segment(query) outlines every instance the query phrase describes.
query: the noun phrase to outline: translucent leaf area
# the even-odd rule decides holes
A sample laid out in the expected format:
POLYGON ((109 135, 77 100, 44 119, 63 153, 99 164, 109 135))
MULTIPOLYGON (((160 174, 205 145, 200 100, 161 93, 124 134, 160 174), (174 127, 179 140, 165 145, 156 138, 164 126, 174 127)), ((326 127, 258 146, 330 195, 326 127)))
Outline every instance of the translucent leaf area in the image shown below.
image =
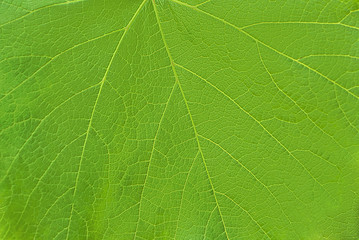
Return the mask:
POLYGON ((207 240, 243 239, 324 240, 358 240, 359 233, 359 0, 66 0, 0 0, 0 239, 28 240, 99 239, 150 240, 154 239, 207 240))

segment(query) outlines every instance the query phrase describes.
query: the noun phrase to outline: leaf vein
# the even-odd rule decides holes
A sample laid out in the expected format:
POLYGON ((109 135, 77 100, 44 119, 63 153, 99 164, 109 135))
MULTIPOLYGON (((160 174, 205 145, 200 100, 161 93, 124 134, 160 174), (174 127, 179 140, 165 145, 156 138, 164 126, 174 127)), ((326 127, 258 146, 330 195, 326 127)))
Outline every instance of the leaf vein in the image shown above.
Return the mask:
MULTIPOLYGON (((57 58, 65 53, 74 49, 75 48, 85 44, 102 38, 110 35, 117 32, 124 30, 126 28, 122 28, 104 34, 83 42, 76 44, 69 48, 60 52, 54 56, 52 57, 47 57, 51 59, 48 61, 43 65, 39 68, 32 74, 12 89, 5 94, 0 98, 0 101, 11 94, 13 92, 20 87, 30 79, 33 77, 48 65, 57 58)), ((1 62, 4 61, 3 59, 1 62)), ((46 57, 48 56, 43 56, 46 57)))
POLYGON ((65 104, 75 97, 97 86, 101 83, 100 82, 98 83, 80 91, 81 92, 76 93, 61 103, 52 110, 41 119, 39 123, 28 138, 25 141, 21 146, 15 156, 6 173, 0 181, 0 183, 7 177, 9 173, 12 168, 14 163, 24 148, 32 138, 40 127, 42 126, 41 124, 58 109, 65 104))
POLYGON ((313 180, 317 183, 322 187, 324 186, 311 174, 311 173, 299 159, 297 159, 287 147, 282 143, 270 132, 267 129, 262 123, 251 114, 247 111, 241 106, 232 98, 224 92, 207 80, 187 68, 176 63, 176 65, 189 72, 196 76, 211 86, 223 95, 232 102, 240 109, 245 113, 253 120, 258 124, 259 124, 262 129, 272 138, 288 153, 291 157, 297 161, 313 180))
POLYGON ((228 239, 229 239, 227 229, 224 220, 223 215, 221 212, 218 201, 216 196, 214 187, 210 176, 204 156, 203 151, 202 151, 198 137, 198 134, 194 123, 193 118, 191 113, 183 90, 181 85, 175 68, 175 64, 169 50, 169 48, 164 36, 164 33, 161 26, 159 17, 156 5, 155 0, 152 0, 152 2, 156 16, 157 21, 162 38, 163 42, 165 46, 168 57, 171 63, 172 70, 179 87, 185 104, 192 124, 198 147, 198 149, 201 155, 203 162, 208 178, 211 188, 213 192, 214 199, 218 208, 221 219, 226 237, 228 239))
MULTIPOLYGON (((102 80, 100 84, 100 87, 93 108, 86 133, 86 135, 82 149, 79 165, 75 182, 73 197, 74 199, 75 197, 77 192, 77 188, 80 174, 83 160, 87 142, 90 130, 98 102, 105 82, 109 71, 112 65, 114 59, 124 38, 133 22, 146 2, 148 0, 144 0, 140 5, 136 12, 134 14, 125 28, 125 30, 120 39, 113 53, 105 72, 102 80)), ((72 202, 69 222, 67 228, 67 232, 66 239, 68 239, 71 225, 74 208, 74 200, 73 198, 72 202)))
POLYGON ((218 20, 225 24, 234 28, 246 35, 252 39, 256 42, 258 42, 277 53, 297 63, 314 72, 322 77, 326 79, 330 82, 339 87, 355 98, 359 100, 359 97, 354 94, 340 84, 326 76, 317 70, 313 68, 284 53, 272 47, 253 36, 246 31, 239 27, 225 20, 205 11, 188 4, 180 1, 178 0, 170 0, 176 3, 185 6, 193 10, 194 10, 218 20))
POLYGON ((268 234, 258 222, 252 215, 249 211, 245 209, 239 204, 226 194, 225 193, 217 192, 215 193, 223 196, 230 200, 232 202, 243 211, 247 214, 250 218, 259 228, 270 240, 271 238, 268 234))

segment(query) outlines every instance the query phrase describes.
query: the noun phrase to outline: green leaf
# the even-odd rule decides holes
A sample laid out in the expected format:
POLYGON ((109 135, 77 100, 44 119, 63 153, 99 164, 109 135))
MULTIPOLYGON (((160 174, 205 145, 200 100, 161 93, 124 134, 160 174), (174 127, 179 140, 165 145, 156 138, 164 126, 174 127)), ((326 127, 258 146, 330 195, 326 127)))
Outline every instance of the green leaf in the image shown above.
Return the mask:
POLYGON ((220 0, 60 0, 0 0, 0 210, 0 239, 7 239, 302 239, 359 239, 359 212, 359 4, 358 0, 254 1, 220 0))

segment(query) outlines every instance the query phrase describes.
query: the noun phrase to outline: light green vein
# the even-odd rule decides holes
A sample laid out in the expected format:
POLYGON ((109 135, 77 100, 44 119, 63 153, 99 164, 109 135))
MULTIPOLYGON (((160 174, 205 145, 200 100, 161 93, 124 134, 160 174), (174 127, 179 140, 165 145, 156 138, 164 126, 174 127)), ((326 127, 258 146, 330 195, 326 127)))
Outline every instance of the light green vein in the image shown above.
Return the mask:
POLYGON ((0 25, 0 29, 1 28, 4 26, 19 20, 24 18, 35 13, 45 9, 51 8, 57 6, 70 4, 80 2, 86 1, 84 0, 74 0, 72 1, 67 1, 59 3, 52 4, 41 7, 34 10, 32 10, 25 14, 21 16, 7 22, 0 25))
POLYGON ((241 28, 231 23, 212 14, 188 4, 177 0, 170 0, 176 3, 185 6, 195 11, 197 11, 210 17, 216 19, 221 22, 236 29, 249 37, 255 41, 260 43, 268 48, 281 55, 289 59, 310 70, 319 75, 327 80, 345 91, 352 96, 357 99, 359 99, 359 97, 354 94, 340 84, 326 76, 317 70, 307 65, 288 55, 272 47, 253 36, 241 28))
POLYGON ((359 11, 359 9, 354 10, 349 11, 349 13, 344 16, 339 22, 340 23, 342 23, 346 18, 352 14, 352 13, 357 12, 359 11))
POLYGON ((215 201, 218 208, 221 219, 226 237, 228 240, 229 238, 226 226, 224 220, 215 192, 214 186, 212 182, 204 156, 203 151, 202 151, 198 137, 198 134, 194 123, 193 118, 191 113, 183 90, 181 85, 175 68, 175 64, 171 55, 169 49, 168 45, 165 39, 164 33, 160 22, 159 16, 156 5, 155 0, 152 0, 153 5, 157 21, 162 38, 164 45, 165 45, 168 56, 171 63, 172 70, 177 82, 184 100, 187 109, 193 128, 197 143, 199 152, 200 152, 207 175, 210 185, 212 189, 215 201))
POLYGON ((207 231, 209 223, 213 213, 217 208, 217 207, 216 205, 210 213, 207 221, 205 227, 206 225, 204 233, 203 240, 207 240, 206 235, 207 237, 207 231))
POLYGON ((259 47, 258 42, 256 42, 258 53, 259 57, 264 68, 267 74, 270 76, 271 80, 279 91, 284 94, 287 98, 299 108, 301 112, 305 114, 307 118, 308 119, 323 133, 332 139, 339 147, 344 148, 336 139, 325 131, 319 126, 316 123, 302 107, 293 99, 285 92, 282 90, 276 82, 272 74, 271 74, 264 61, 259 47))
POLYGON ((210 82, 187 68, 178 64, 176 64, 176 65, 198 77, 198 78, 202 80, 208 84, 219 92, 232 102, 247 115, 253 120, 272 138, 288 153, 291 157, 297 161, 313 180, 317 183, 322 187, 324 186, 311 174, 311 173, 300 160, 296 158, 287 147, 280 142, 271 132, 269 132, 265 126, 251 114, 247 111, 241 106, 232 98, 224 92, 218 88, 210 82))
POLYGON ((21 9, 27 12, 30 12, 31 10, 24 8, 21 6, 16 5, 5 1, 2 1, 2 3, 10 6, 17 7, 15 8, 21 9))
POLYGON ((299 61, 307 58, 314 57, 344 57, 356 59, 359 59, 359 57, 358 56, 354 56, 343 54, 309 54, 311 55, 304 56, 297 59, 299 61))
POLYGON ((137 234, 139 223, 141 219, 141 203, 143 198, 144 190, 146 186, 147 180, 149 173, 150 167, 152 160, 154 151, 156 151, 160 153, 161 155, 165 156, 164 154, 159 151, 155 149, 156 140, 157 140, 160 127, 164 119, 164 117, 168 107, 168 105, 171 99, 175 89, 177 82, 175 81, 168 98, 165 104, 165 106, 160 119, 159 122, 155 135, 152 146, 152 149, 150 155, 149 162, 147 167, 146 174, 143 186, 140 197, 139 204, 138 220, 137 220, 135 232, 133 240, 134 239, 137 237, 137 234))
POLYGON ((357 30, 359 29, 358 27, 352 26, 338 22, 260 22, 258 23, 250 24, 239 28, 242 29, 243 31, 243 29, 259 25, 272 24, 297 24, 314 25, 324 25, 341 26, 357 30))
POLYGON ((335 95, 336 101, 338 105, 338 107, 344 116, 344 117, 351 127, 356 130, 357 133, 359 133, 359 129, 354 125, 353 124, 349 119, 347 116, 346 112, 345 112, 340 103, 340 101, 338 97, 338 94, 336 89, 334 89, 335 91, 335 95))
POLYGON ((62 199, 66 194, 72 190, 74 190, 74 187, 67 189, 64 193, 57 197, 57 198, 46 211, 44 215, 40 220, 38 224, 36 225, 36 229, 34 237, 34 240, 35 240, 38 234, 39 227, 41 226, 45 227, 45 225, 42 225, 42 223, 46 218, 46 217, 54 206, 56 205, 58 201, 62 199))
POLYGON ((194 6, 198 7, 208 3, 212 1, 211 0, 207 0, 203 2, 196 5, 194 6))
POLYGON ((121 31, 125 29, 126 28, 120 28, 122 29, 117 29, 115 30, 104 34, 85 41, 80 43, 76 44, 69 48, 60 52, 54 56, 49 58, 51 59, 48 61, 43 65, 39 68, 32 74, 16 86, 12 89, 3 95, 0 99, 0 101, 11 94, 13 92, 20 87, 30 79, 33 77, 43 69, 56 59, 65 53, 70 51, 76 48, 85 44, 102 38, 121 31))
POLYGON ((50 163, 43 173, 37 181, 37 182, 27 198, 26 202, 24 206, 23 210, 20 215, 16 224, 17 225, 20 223, 21 219, 27 208, 30 200, 34 192, 35 192, 39 185, 52 167, 53 165, 64 150, 86 134, 87 133, 84 133, 76 137, 62 148, 56 155, 56 156, 50 163))
POLYGON ((74 94, 61 103, 52 110, 45 116, 41 119, 39 123, 28 138, 25 141, 19 149, 15 156, 14 156, 13 160, 10 165, 6 172, 0 181, 0 183, 4 181, 9 174, 11 169, 12 169, 15 162, 24 148, 30 141, 38 130, 42 125, 45 120, 49 117, 57 110, 62 106, 71 100, 75 97, 82 94, 87 91, 93 88, 98 86, 100 83, 100 82, 98 83, 80 91, 80 92, 74 94))
POLYGON ((133 22, 146 2, 148 0, 144 0, 140 5, 131 19, 125 28, 125 30, 120 39, 114 51, 107 67, 104 75, 102 80, 100 84, 100 87, 93 108, 86 133, 86 136, 84 142, 80 159, 79 165, 75 182, 72 204, 71 205, 70 217, 69 222, 67 227, 67 231, 66 240, 67 238, 68 240, 70 231, 72 219, 74 208, 74 200, 77 192, 77 188, 80 174, 83 160, 87 142, 92 123, 98 102, 99 99, 105 82, 109 71, 112 65, 114 59, 124 38, 133 22))
POLYGON ((281 211, 291 225, 292 223, 292 222, 284 211, 282 205, 274 194, 269 188, 266 184, 265 184, 249 169, 242 163, 224 148, 219 144, 208 138, 204 136, 199 134, 199 138, 200 137, 209 142, 213 144, 219 148, 231 158, 236 162, 255 179, 256 183, 257 182, 265 188, 271 196, 276 202, 279 206, 281 210, 281 211))
POLYGON ((214 194, 218 194, 223 196, 230 200, 232 202, 243 211, 247 214, 250 218, 259 228, 270 240, 271 238, 268 234, 262 227, 258 222, 252 215, 249 211, 245 209, 239 204, 226 194, 225 193, 217 192, 214 194))
POLYGON ((175 232, 174 239, 176 239, 178 228, 178 223, 179 223, 182 210, 183 198, 188 181, 189 177, 197 157, 199 153, 199 151, 198 151, 195 156, 190 167, 186 177, 184 185, 181 192, 181 197, 180 201, 178 217, 176 223, 176 228, 175 232))

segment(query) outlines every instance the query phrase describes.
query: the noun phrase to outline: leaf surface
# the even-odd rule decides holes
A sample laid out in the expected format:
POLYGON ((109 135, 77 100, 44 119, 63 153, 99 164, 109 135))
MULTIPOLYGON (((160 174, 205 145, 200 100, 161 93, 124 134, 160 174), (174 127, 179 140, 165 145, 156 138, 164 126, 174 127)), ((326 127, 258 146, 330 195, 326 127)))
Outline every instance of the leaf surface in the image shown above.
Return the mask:
POLYGON ((359 208, 359 4, 357 0, 308 1, 162 0, 45 0, 0 0, 0 169, 0 239, 359 239, 359 208))

